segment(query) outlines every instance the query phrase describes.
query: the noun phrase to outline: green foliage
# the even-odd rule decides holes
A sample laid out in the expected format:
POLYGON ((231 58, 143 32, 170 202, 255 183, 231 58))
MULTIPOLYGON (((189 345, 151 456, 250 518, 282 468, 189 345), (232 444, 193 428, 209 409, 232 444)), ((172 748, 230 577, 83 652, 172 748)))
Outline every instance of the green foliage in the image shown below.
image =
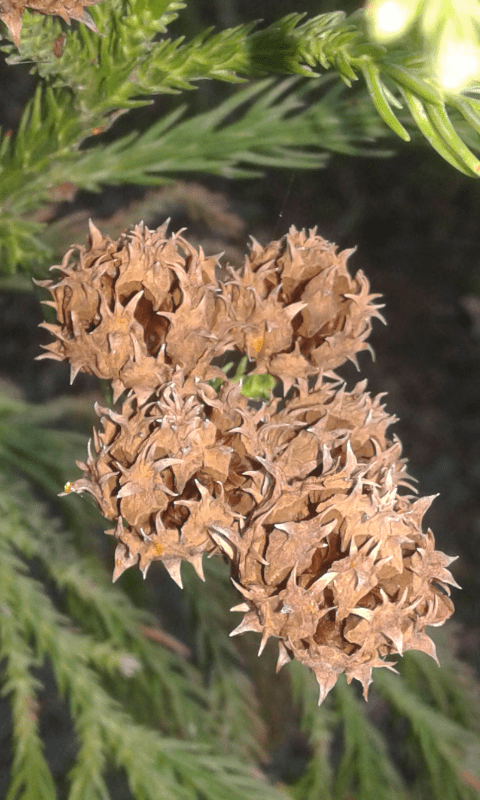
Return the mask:
MULTIPOLYGON (((292 78, 279 83, 266 79, 239 91, 212 110, 181 120, 187 107, 181 106, 163 117, 142 134, 132 132, 107 144, 99 142, 97 146, 74 153, 66 148, 63 156, 54 130, 44 139, 42 115, 31 107, 28 143, 24 133, 26 125, 19 130, 15 149, 9 148, 5 158, 5 177, 0 187, 0 198, 4 197, 5 253, 1 268, 13 270, 16 263, 28 270, 36 259, 38 267, 51 261, 51 250, 32 231, 41 232, 42 225, 31 223, 23 231, 17 215, 29 212, 45 203, 50 189, 62 183, 68 168, 68 179, 80 189, 99 192, 104 184, 132 184, 155 185, 170 182, 172 175, 196 171, 220 175, 230 178, 249 178, 261 176, 261 168, 272 167, 310 169, 323 167, 329 158, 326 152, 320 153, 317 146, 320 140, 324 151, 383 156, 389 155, 394 151, 372 146, 374 141, 385 137, 385 131, 367 114, 363 115, 350 104, 341 86, 323 78, 299 86, 298 79, 292 78), (23 242, 28 234, 31 240, 30 250, 23 242), (242 116, 234 122, 228 121, 243 110, 242 116), (30 180, 30 191, 25 191, 30 180)), ((59 103, 70 130, 72 107, 59 103)), ((40 85, 33 102, 38 109, 42 90, 40 85)), ((48 91, 48 102, 54 102, 54 93, 48 91)))
POLYGON ((124 768, 135 798, 196 798, 204 795, 222 800, 228 793, 239 800, 257 797, 259 792, 270 800, 278 800, 285 795, 254 778, 250 768, 233 755, 225 756, 220 742, 224 731, 216 721, 215 706, 203 687, 200 672, 180 658, 142 636, 143 625, 157 625, 156 618, 135 608, 121 590, 108 585, 106 575, 96 559, 82 555, 32 496, 27 484, 4 480, 0 495, 0 553, 1 655, 4 661, 2 694, 11 700, 13 728, 14 759, 8 800, 19 797, 51 800, 55 795, 53 779, 43 754, 40 737, 37 695, 42 684, 30 674, 47 659, 53 670, 59 695, 68 702, 79 745, 69 775, 71 798, 109 798, 103 775, 107 765, 124 768), (145 722, 145 707, 162 732, 162 736, 145 722), (36 563, 42 579, 33 579, 27 564, 36 563), (47 588, 53 586, 60 601, 57 609, 47 588), (117 700, 125 693, 131 699, 122 706, 117 700), (182 731, 183 739, 168 738, 182 731))
POLYGON ((348 86, 361 78, 382 120, 401 138, 408 141, 416 127, 445 160, 466 174, 477 177, 480 163, 459 134, 463 129, 459 114, 475 131, 480 129, 478 101, 444 92, 436 82, 428 61, 412 42, 394 51, 370 41, 361 12, 346 18, 343 12, 322 14, 306 21, 302 13, 293 13, 260 31, 252 23, 217 32, 208 29, 189 41, 164 35, 184 4, 176 2, 148 4, 143 0, 115 0, 95 6, 92 10, 100 35, 81 25, 68 32, 62 56, 54 56, 51 44, 62 33, 62 23, 56 18, 25 12, 20 52, 12 45, 4 45, 10 65, 27 61, 42 79, 27 107, 15 137, 4 133, 1 140, 2 174, 0 193, 3 273, 46 265, 49 256, 38 226, 24 218, 46 203, 52 190, 68 177, 77 187, 99 192, 102 185, 122 183, 159 184, 184 171, 196 171, 232 177, 256 177, 267 165, 307 170, 325 165, 328 151, 386 155, 389 151, 365 145, 384 137, 387 131, 376 125, 362 95, 349 108, 344 100, 340 115, 335 109, 339 90, 335 84, 317 101, 307 94, 323 85, 318 80, 319 69, 331 70, 348 86), (149 104, 152 95, 190 90, 202 79, 236 82, 257 76, 278 74, 303 75, 309 85, 257 83, 233 96, 213 110, 180 122, 184 109, 176 108, 140 135, 133 132, 106 144, 93 143, 92 137, 108 130, 126 111, 149 104), (412 117, 399 117, 403 102, 412 117), (229 124, 229 116, 241 112, 241 116, 229 124), (450 106, 454 117, 451 121, 446 108, 450 106))
MULTIPOLYGON (((408 757, 410 768, 416 769, 421 762, 423 768, 418 773, 415 789, 419 792, 427 791, 450 800, 467 800, 476 796, 476 790, 470 785, 466 774, 462 773, 462 763, 467 752, 475 753, 474 764, 475 779, 473 785, 477 782, 480 775, 479 764, 479 748, 478 733, 459 723, 445 715, 404 683, 400 685, 394 677, 382 671, 377 682, 377 689, 390 705, 393 711, 408 721, 411 745, 408 757)), ((444 691, 448 691, 445 673, 440 682, 444 684, 444 691)), ((418 658, 417 653, 412 658, 418 658)), ((455 694, 462 694, 457 690, 455 694)))
POLYGON ((294 796, 302 800, 316 800, 319 796, 329 800, 340 800, 352 796, 361 800, 384 798, 399 800, 420 799, 432 797, 471 800, 476 797, 479 776, 478 693, 466 676, 463 686, 454 676, 465 673, 465 668, 445 650, 441 669, 423 654, 408 652, 399 665, 402 678, 377 669, 367 705, 353 687, 348 687, 343 675, 332 692, 333 698, 317 711, 314 704, 318 691, 315 680, 297 662, 287 666, 292 682, 293 696, 301 712, 302 727, 309 737, 312 755, 308 769, 294 789, 294 796), (335 742, 340 743, 341 753, 336 769, 332 770, 330 757, 335 742), (467 695, 473 704, 468 708, 467 695), (408 784, 403 775, 410 775, 408 784))
POLYGON ((207 688, 217 715, 217 723, 223 731, 225 747, 228 751, 260 759, 265 757, 264 744, 264 724, 259 713, 259 700, 243 659, 238 649, 228 635, 232 627, 229 609, 236 601, 236 594, 231 585, 225 565, 214 560, 205 560, 204 571, 208 591, 204 591, 198 586, 199 579, 192 569, 184 568, 186 609, 189 627, 193 634, 198 662, 207 679, 207 688))
MULTIPOLYGON (((310 746, 311 755, 306 772, 293 788, 292 794, 296 800, 315 800, 322 796, 327 800, 333 800, 333 783, 334 773, 330 757, 335 728, 338 724, 338 718, 333 709, 330 701, 317 708, 318 692, 318 686, 312 675, 302 668, 298 662, 293 662, 288 666, 292 692, 292 698, 300 713, 300 721, 301 729, 307 738, 310 746)), ((335 687, 333 693, 337 691, 335 687)))
POLYGON ((51 260, 53 252, 41 239, 40 234, 44 226, 39 223, 11 214, 0 212, 0 274, 6 275, 14 274, 16 268, 22 267, 27 271, 32 272, 36 263, 46 264, 51 260))
POLYGON ((260 777, 255 763, 268 757, 268 741, 262 715, 269 720, 269 697, 257 698, 249 659, 227 635, 232 626, 229 609, 235 602, 227 571, 220 562, 206 560, 207 586, 202 586, 193 570, 184 569, 186 606, 196 663, 187 661, 188 648, 168 649, 152 640, 148 632, 159 630, 157 617, 132 604, 124 590, 110 584, 94 533, 97 520, 92 507, 81 501, 73 516, 65 515, 73 496, 58 506, 72 533, 68 533, 34 495, 34 485, 51 498, 72 473, 74 457, 84 449, 83 435, 61 429, 63 420, 74 418, 80 427, 92 420, 84 407, 63 398, 43 408, 4 396, 0 408, 2 479, 0 490, 0 646, 3 697, 8 698, 12 711, 13 764, 8 800, 55 797, 55 784, 42 744, 39 668, 50 664, 58 692, 69 708, 77 744, 68 770, 69 798, 110 798, 104 772, 111 769, 124 770, 135 798, 224 798, 228 794, 239 800, 258 797, 344 800, 352 791, 362 800, 377 798, 474 800, 474 791, 465 781, 465 763, 471 775, 479 774, 478 710, 472 702, 471 679, 451 680, 462 668, 450 655, 442 671, 423 654, 407 654, 403 663, 404 680, 378 670, 370 701, 374 710, 384 701, 382 714, 369 721, 369 706, 340 680, 329 703, 317 709, 317 686, 309 672, 296 663, 288 665, 294 702, 300 709, 302 727, 310 742, 311 756, 304 775, 287 790, 273 789, 260 777), (408 725, 393 761, 382 731, 395 720, 392 714, 403 718, 408 725), (400 776, 402 768, 416 776, 414 789, 406 788, 400 776), (341 759, 332 760, 335 742, 341 742, 341 759))
MULTIPOLYGON (((227 375, 230 371, 229 379, 232 384, 242 380, 241 393, 245 396, 257 400, 269 400, 271 392, 277 384, 277 380, 272 375, 247 374, 247 370, 250 371, 250 367, 255 365, 252 361, 248 366, 248 358, 245 356, 239 360, 235 370, 231 372, 234 362, 230 362, 221 368, 227 375)), ((221 379, 215 379, 210 382, 214 388, 218 391, 221 384, 221 379)))
POLYGON ((358 800, 368 800, 373 797, 388 799, 405 797, 405 785, 398 770, 393 763, 387 750, 386 743, 376 727, 366 718, 359 700, 343 679, 339 684, 336 694, 342 726, 342 739, 343 743, 342 754, 335 780, 335 794, 339 797, 345 796, 348 791, 354 790, 358 800))

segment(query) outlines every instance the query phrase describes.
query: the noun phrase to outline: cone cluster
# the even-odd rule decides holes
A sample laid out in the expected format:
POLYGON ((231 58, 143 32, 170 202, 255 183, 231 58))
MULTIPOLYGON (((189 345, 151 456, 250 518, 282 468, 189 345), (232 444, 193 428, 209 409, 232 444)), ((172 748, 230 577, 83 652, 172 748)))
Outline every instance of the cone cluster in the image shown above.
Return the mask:
POLYGON ((106 532, 117 539, 113 580, 135 564, 145 575, 152 561, 160 560, 181 587, 181 561, 188 560, 203 580, 202 555, 224 554, 231 562, 233 580, 244 601, 233 609, 244 616, 232 635, 254 630, 261 635, 260 653, 271 636, 279 643, 278 669, 293 657, 311 668, 318 679, 321 703, 342 673, 361 682, 366 697, 373 667, 393 667, 386 657, 412 649, 421 650, 436 659, 435 647, 424 628, 443 624, 453 611, 449 585, 457 585, 447 567, 455 560, 436 550, 432 532, 422 533, 422 518, 433 498, 414 498, 398 440, 386 435, 395 418, 387 414, 379 396, 372 398, 362 381, 349 392, 334 370, 366 348, 373 318, 382 316, 361 270, 352 278, 346 266, 351 251, 340 252, 315 233, 291 229, 287 235, 263 248, 254 240, 242 270, 227 269, 227 280, 219 280, 219 260, 193 248, 181 234, 167 235, 167 223, 152 232, 141 223, 114 242, 91 225, 89 247, 72 247, 58 267, 60 279, 40 282, 51 293, 58 324, 42 324, 56 337, 41 357, 70 361, 73 379, 79 370, 111 380, 115 401, 124 396, 121 412, 96 406, 102 429, 94 432, 82 478, 66 486, 66 492, 89 492, 114 528, 106 532), (233 353, 254 363, 253 373, 274 375, 284 392, 257 407, 215 363, 221 355, 233 353))

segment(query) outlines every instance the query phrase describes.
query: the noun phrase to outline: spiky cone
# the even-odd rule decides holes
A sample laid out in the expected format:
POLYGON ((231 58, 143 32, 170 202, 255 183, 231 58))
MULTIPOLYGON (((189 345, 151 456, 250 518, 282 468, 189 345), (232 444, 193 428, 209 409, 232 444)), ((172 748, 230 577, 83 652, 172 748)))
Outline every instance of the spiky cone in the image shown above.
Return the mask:
POLYGON ((104 236, 90 223, 89 247, 72 247, 57 268, 62 272, 61 280, 38 282, 52 293, 58 324, 42 324, 56 339, 41 357, 70 361, 72 381, 79 370, 113 381, 114 400, 126 389, 134 391, 143 403, 177 365, 187 373, 203 375, 214 359, 230 349, 257 361, 254 372, 275 374, 283 381, 285 394, 293 384, 337 367, 349 358, 356 363, 356 353, 370 346, 365 342, 374 316, 381 317, 362 272, 351 278, 345 265, 351 250, 336 255, 336 248, 311 231, 307 234, 292 227, 288 235, 264 248, 255 243, 241 275, 230 269, 231 279, 220 286, 215 275, 217 259, 196 251, 180 234, 166 236, 167 223, 152 232, 142 224, 121 235, 117 243, 104 236), (77 260, 70 264, 71 256, 77 250, 77 260))
POLYGON ((98 30, 91 16, 85 11, 85 7, 97 4, 101 0, 2 0, 0 11, 0 18, 6 25, 10 31, 17 47, 20 47, 20 39, 23 21, 23 14, 26 8, 42 14, 60 16, 68 25, 72 19, 80 21, 97 34, 98 30))
MULTIPOLYGON (((411 489, 412 478, 406 473, 406 460, 401 458, 402 447, 396 436, 387 437, 387 428, 397 421, 397 417, 387 413, 381 402, 383 393, 372 398, 366 389, 366 380, 359 382, 351 391, 347 391, 342 380, 320 374, 310 390, 305 382, 301 382, 291 397, 286 400, 283 409, 269 416, 269 427, 262 431, 261 438, 267 440, 271 455, 282 452, 282 468, 287 478, 300 478, 308 476, 313 468, 319 469, 339 458, 346 458, 348 445, 358 460, 365 464, 364 480, 375 480, 381 469, 392 467, 395 471, 395 483, 411 489)), ((252 456, 256 451, 256 443, 245 436, 247 446, 252 456)), ((272 406, 266 406, 266 414, 272 406)))
POLYGON ((453 559, 434 549, 433 533, 422 533, 422 518, 433 498, 416 499, 399 493, 399 486, 407 482, 404 462, 400 460, 400 444, 385 437, 385 429, 392 421, 376 399, 372 400, 359 384, 350 394, 341 387, 318 385, 311 395, 301 396, 299 389, 281 413, 268 417, 254 439, 247 423, 236 429, 248 453, 258 462, 256 488, 264 497, 246 517, 238 538, 216 542, 232 560, 234 580, 245 601, 234 609, 246 613, 233 634, 251 630, 261 633, 260 653, 271 635, 279 640, 279 667, 294 657, 314 670, 320 687, 320 702, 324 699, 342 672, 362 683, 366 697, 373 667, 393 667, 385 658, 414 648, 436 658, 434 645, 424 628, 441 625, 453 612, 449 585, 457 585, 447 568, 453 559), (292 427, 277 422, 287 422, 290 413, 292 427))
MULTIPOLYGON (((205 258, 202 249, 198 252, 179 234, 167 235, 167 222, 152 232, 141 223, 120 236, 116 242, 104 235, 90 222, 89 246, 70 247, 61 264, 51 268, 62 272, 59 280, 37 281, 39 285, 49 290, 53 299, 45 303, 55 308, 58 324, 41 323, 55 338, 54 342, 43 346, 47 352, 38 357, 70 361, 72 382, 79 370, 112 381, 115 401, 125 390, 133 390, 141 402, 145 402, 155 389, 167 381, 176 367, 203 375, 206 366, 218 353, 215 338, 211 332, 213 317, 222 315, 215 311, 217 283, 215 276, 216 257, 205 258)), ((211 377, 223 374, 212 366, 211 377)))
POLYGON ((371 347, 365 341, 370 334, 372 317, 383 318, 379 311, 382 306, 373 302, 379 295, 369 293, 369 282, 360 270, 353 278, 348 272, 347 259, 355 250, 345 250, 337 255, 337 248, 316 234, 316 229, 300 232, 293 225, 286 236, 262 248, 254 239, 241 276, 231 271, 232 279, 221 288, 234 309, 237 324, 232 331, 238 349, 257 361, 255 372, 277 375, 284 383, 286 393, 291 385, 299 379, 337 368, 348 359, 356 363, 356 353, 371 347))
POLYGON ((116 523, 115 529, 110 531, 117 539, 114 581, 127 568, 137 563, 145 576, 151 561, 161 560, 173 578, 181 585, 180 567, 182 560, 189 560, 203 580, 202 555, 220 551, 210 532, 211 525, 229 531, 240 515, 229 508, 224 492, 230 469, 231 449, 218 440, 216 427, 207 417, 208 403, 217 404, 215 391, 207 384, 195 383, 196 388, 177 371, 176 380, 165 385, 150 403, 141 406, 133 395, 124 403, 121 414, 105 408, 96 407, 103 430, 94 434, 87 461, 77 463, 83 471, 83 477, 67 486, 66 492, 91 493, 106 518, 116 523))
POLYGON ((399 492, 409 481, 399 442, 386 436, 387 427, 394 421, 361 382, 349 393, 332 370, 365 347, 373 316, 380 316, 363 274, 350 278, 345 266, 348 253, 340 254, 312 230, 309 235, 291 228, 289 235, 263 249, 255 243, 242 275, 220 286, 215 281, 215 260, 205 259, 177 235, 167 241, 164 228, 152 232, 139 225, 114 244, 93 229, 89 252, 81 252, 78 282, 63 264, 64 278, 56 285, 49 284, 61 329, 49 350, 52 357, 73 359, 66 349, 99 341, 93 364, 96 369, 112 370, 108 359, 128 341, 146 348, 138 356, 126 347, 126 359, 112 378, 116 396, 126 387, 133 391, 121 414, 101 409, 103 433, 96 434, 82 478, 69 486, 69 491, 91 492, 106 517, 117 523, 111 532, 118 539, 114 578, 137 563, 145 575, 151 560, 162 560, 174 579, 181 584, 181 560, 189 560, 201 576, 202 553, 223 553, 231 560, 235 583, 246 599, 237 609, 246 615, 234 634, 253 629, 261 634, 261 650, 271 635, 279 639, 279 667, 294 657, 315 671, 322 701, 341 673, 361 681, 366 697, 373 667, 394 667, 384 658, 414 648, 437 657, 425 627, 443 624, 453 611, 448 585, 456 585, 447 567, 454 560, 435 550, 432 533, 422 533, 422 519, 431 499, 416 500, 399 492), (230 348, 257 359, 256 372, 268 371, 283 379, 285 394, 256 410, 210 361, 230 348), (207 381, 222 377, 218 396, 207 381), (143 327, 142 345, 135 325, 143 327))

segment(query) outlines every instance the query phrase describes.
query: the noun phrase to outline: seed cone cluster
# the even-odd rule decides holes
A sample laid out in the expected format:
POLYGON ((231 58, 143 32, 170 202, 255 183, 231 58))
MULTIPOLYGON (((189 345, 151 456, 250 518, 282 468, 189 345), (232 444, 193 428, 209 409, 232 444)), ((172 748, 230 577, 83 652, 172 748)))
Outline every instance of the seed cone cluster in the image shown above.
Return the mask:
POLYGON ((232 635, 251 630, 261 634, 260 653, 271 635, 279 641, 278 669, 294 657, 316 672, 322 702, 342 672, 362 683, 366 697, 373 667, 394 667, 385 657, 417 648, 436 659, 435 648, 424 628, 442 624, 453 612, 449 586, 457 585, 447 567, 453 559, 436 550, 432 532, 422 533, 422 518, 433 498, 413 498, 399 441, 386 435, 395 418, 387 414, 379 396, 372 398, 361 381, 349 392, 334 370, 366 347, 373 316, 381 317, 367 280, 360 271, 352 278, 347 269, 348 250, 341 253, 313 231, 290 230, 286 236, 264 248, 254 241, 241 272, 228 267, 226 280, 218 279, 218 260, 194 249, 180 233, 167 236, 167 224, 151 232, 141 223, 114 242, 91 225, 89 246, 70 249, 59 267, 60 280, 41 282, 51 293, 58 325, 43 324, 56 337, 41 357, 70 361, 73 379, 79 370, 111 380, 115 399, 125 396, 121 411, 97 407, 102 429, 95 432, 86 463, 78 463, 84 475, 65 490, 90 493, 114 528, 108 531, 117 541, 113 580, 136 563, 145 575, 152 561, 160 560, 181 587, 181 561, 189 560, 203 580, 202 555, 224 554, 231 561, 233 580, 244 601, 233 609, 245 615, 232 635), (283 385, 283 394, 260 405, 251 402, 214 362, 231 351, 255 362, 254 373, 274 375, 283 385))

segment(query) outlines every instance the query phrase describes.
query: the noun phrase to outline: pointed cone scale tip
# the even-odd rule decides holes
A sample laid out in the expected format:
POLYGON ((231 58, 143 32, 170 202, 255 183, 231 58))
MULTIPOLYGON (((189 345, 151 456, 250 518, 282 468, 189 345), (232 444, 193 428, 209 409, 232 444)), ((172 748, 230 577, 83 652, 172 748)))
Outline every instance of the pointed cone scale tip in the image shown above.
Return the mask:
POLYGON ((91 248, 98 247, 101 243, 103 238, 101 233, 97 227, 96 227, 91 218, 89 218, 89 231, 91 243, 91 248))
POLYGON ((72 385, 81 368, 82 367, 71 365, 70 380, 70 385, 72 385))
POLYGON ((247 612, 251 609, 247 603, 242 603, 235 606, 230 609, 231 612, 247 612))
POLYGON ((318 681, 319 687, 319 691, 318 706, 322 705, 323 702, 327 696, 329 692, 329 687, 328 689, 326 685, 324 685, 319 682, 318 681))
POLYGON ((240 624, 236 628, 230 632, 229 636, 232 637, 239 635, 246 632, 254 632, 259 633, 259 626, 254 623, 252 623, 245 621, 245 617, 240 624))
POLYGON ((209 534, 217 546, 232 560, 234 559, 235 553, 234 549, 225 537, 210 529, 209 534))
POLYGON ((189 559, 197 574, 202 581, 205 582, 205 577, 203 569, 203 554, 199 554, 189 559))
POLYGON ((112 583, 115 583, 121 575, 129 568, 123 564, 119 561, 115 561, 115 567, 112 576, 112 583))
POLYGON ((173 559, 167 562, 163 561, 164 565, 172 579, 174 580, 181 589, 183 589, 183 585, 181 575, 181 563, 180 559, 174 560, 173 559))
POLYGON ((279 654, 276 666, 276 673, 278 673, 285 664, 290 662, 292 659, 282 641, 279 641, 279 654))
POLYGON ((264 631, 260 644, 258 654, 258 658, 262 654, 264 650, 270 636, 266 631, 264 631))

